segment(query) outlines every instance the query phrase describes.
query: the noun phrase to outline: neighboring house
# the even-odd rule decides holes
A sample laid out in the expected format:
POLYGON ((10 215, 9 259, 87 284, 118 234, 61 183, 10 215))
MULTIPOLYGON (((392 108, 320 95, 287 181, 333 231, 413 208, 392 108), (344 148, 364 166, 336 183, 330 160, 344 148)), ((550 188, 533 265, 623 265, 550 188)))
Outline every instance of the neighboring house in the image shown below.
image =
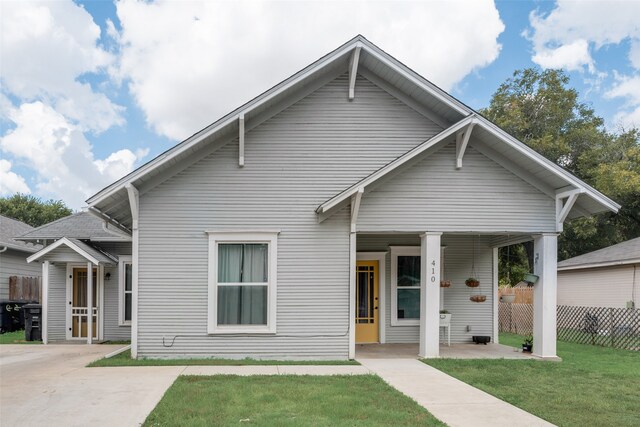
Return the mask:
POLYGON ((30 225, 5 216, 0 215, 0 300, 4 301, 9 299, 9 282, 11 276, 24 277, 40 277, 41 273, 41 267, 37 265, 27 263, 27 257, 41 249, 43 247, 16 240, 15 237, 34 229, 30 225))
POLYGON ((47 313, 47 341, 82 340, 129 340, 131 332, 131 237, 115 228, 106 226, 103 220, 87 212, 81 212, 49 223, 21 235, 19 239, 25 242, 37 242, 45 247, 29 258, 31 265, 38 266, 43 277, 47 281, 45 294, 42 301, 47 313), (93 319, 87 318, 89 300, 93 301, 93 319), (87 274, 89 262, 94 275, 90 279, 87 274), (41 267, 35 259, 47 261, 41 267), (93 337, 88 337, 87 330, 93 330, 93 337), (89 278, 92 284, 91 289, 87 285, 89 278))
POLYGON ((637 308, 640 301, 640 237, 628 241, 559 262, 558 267, 558 305, 623 308, 627 307, 630 302, 637 308))
MULTIPOLYGON (((555 330, 557 235, 565 219, 618 210, 619 205, 512 137, 363 38, 359 36, 87 199, 90 212, 132 234, 132 357, 206 357, 302 359, 346 359, 355 357, 356 343, 419 343, 421 357, 439 356, 439 309, 450 310, 452 342, 470 342, 473 335, 487 335, 497 341, 497 248, 510 243, 534 240, 539 280, 535 288, 534 351, 542 357, 556 357, 555 330), (472 275, 480 280, 480 288, 467 288, 463 280, 472 275), (451 288, 439 288, 441 278, 454 282, 451 288), (486 302, 471 302, 471 295, 486 295, 486 302)), ((72 255, 62 244, 31 257, 46 263, 72 255)), ((44 281, 51 296, 60 285, 53 269, 44 281)), ((54 304, 44 314, 45 331, 52 332, 54 304)), ((83 254, 82 261, 100 265, 111 261, 83 254)))

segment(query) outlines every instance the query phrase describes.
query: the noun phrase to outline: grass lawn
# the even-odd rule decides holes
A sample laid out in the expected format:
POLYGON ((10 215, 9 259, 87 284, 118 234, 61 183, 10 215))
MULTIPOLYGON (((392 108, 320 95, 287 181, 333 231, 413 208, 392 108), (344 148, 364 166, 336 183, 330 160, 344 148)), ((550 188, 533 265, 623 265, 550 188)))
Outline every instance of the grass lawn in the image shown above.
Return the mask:
MULTIPOLYGON (((548 362, 532 360, 473 360, 431 359, 424 362, 455 377, 559 426, 640 426, 640 352, 563 342, 558 342, 558 353, 563 362, 548 362)), ((500 343, 520 347, 524 337, 513 334, 500 334, 500 343)))
POLYGON ((131 355, 129 350, 108 359, 104 358, 95 361, 87 365, 89 367, 109 367, 132 366, 169 366, 192 365, 240 366, 247 365, 359 365, 359 363, 353 360, 327 360, 315 361, 311 360, 295 361, 271 360, 242 359, 238 360, 228 359, 217 359, 213 358, 203 359, 171 359, 167 360, 163 359, 131 359, 131 355))
POLYGON ((18 330, 20 331, 9 332, 0 334, 0 344, 41 344, 41 341, 25 341, 25 330, 18 330))
POLYGON ((347 376, 226 376, 182 376, 177 379, 145 421, 144 426, 198 426, 221 425, 322 426, 445 426, 427 411, 412 400, 391 387, 378 377, 373 375, 347 376))

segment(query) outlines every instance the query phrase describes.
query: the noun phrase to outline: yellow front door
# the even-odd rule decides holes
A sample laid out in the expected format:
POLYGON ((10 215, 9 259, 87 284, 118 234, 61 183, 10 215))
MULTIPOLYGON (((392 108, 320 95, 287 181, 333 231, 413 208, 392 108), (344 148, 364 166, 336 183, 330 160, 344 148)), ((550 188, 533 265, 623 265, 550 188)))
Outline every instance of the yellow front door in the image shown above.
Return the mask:
POLYGON ((356 325, 356 343, 375 343, 379 342, 379 297, 378 274, 379 268, 378 261, 358 261, 356 267, 356 314, 355 319, 356 325))

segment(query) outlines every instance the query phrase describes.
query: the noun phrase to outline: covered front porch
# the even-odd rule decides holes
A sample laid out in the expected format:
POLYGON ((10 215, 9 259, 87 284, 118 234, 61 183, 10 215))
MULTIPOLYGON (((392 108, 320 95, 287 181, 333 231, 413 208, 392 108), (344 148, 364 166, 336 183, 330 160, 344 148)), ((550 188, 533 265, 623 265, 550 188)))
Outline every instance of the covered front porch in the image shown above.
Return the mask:
POLYGON ((383 358, 392 357, 426 358, 439 357, 462 358, 556 358, 556 333, 555 322, 556 292, 557 234, 489 233, 432 232, 416 233, 360 233, 354 233, 355 253, 352 302, 353 322, 351 357, 383 358), (534 354, 530 356, 498 343, 498 247, 530 240, 534 242, 534 274, 540 277, 534 286, 534 354), (472 344, 474 337, 483 337, 491 342, 486 345, 472 344), (480 282, 473 288, 465 283, 471 277, 480 282))
MULTIPOLYGON (((112 275, 117 275, 117 259, 77 239, 62 238, 28 258, 28 262, 42 261, 42 340, 44 345, 50 342, 62 343, 96 343, 105 340, 104 322, 105 292, 105 281, 110 281, 112 275)), ((110 297, 113 292, 110 285, 108 292, 110 297)))

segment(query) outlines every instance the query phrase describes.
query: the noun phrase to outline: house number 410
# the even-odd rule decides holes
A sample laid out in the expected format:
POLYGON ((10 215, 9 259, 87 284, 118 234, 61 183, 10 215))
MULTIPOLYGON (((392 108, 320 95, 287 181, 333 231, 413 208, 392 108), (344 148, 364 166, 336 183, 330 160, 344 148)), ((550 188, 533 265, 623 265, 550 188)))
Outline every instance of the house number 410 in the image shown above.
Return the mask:
POLYGON ((435 260, 433 260, 429 263, 432 265, 432 270, 430 280, 433 284, 436 280, 435 273, 435 267, 436 263, 435 260))

